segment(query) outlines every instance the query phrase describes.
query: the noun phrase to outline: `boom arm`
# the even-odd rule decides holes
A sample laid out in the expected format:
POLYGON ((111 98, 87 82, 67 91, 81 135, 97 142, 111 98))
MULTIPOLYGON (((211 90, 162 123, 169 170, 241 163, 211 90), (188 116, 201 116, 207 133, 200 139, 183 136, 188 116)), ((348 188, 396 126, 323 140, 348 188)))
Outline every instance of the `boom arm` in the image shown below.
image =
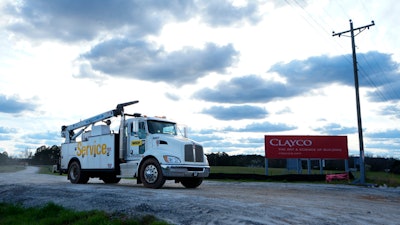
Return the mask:
POLYGON ((124 107, 134 104, 138 103, 140 101, 133 101, 129 102, 123 103, 117 105, 116 109, 111 110, 100 114, 81 121, 77 123, 67 126, 62 126, 61 129, 61 136, 67 139, 64 141, 67 143, 73 141, 90 125, 103 120, 116 116, 123 115, 124 111, 124 107), (85 127, 76 134, 74 134, 74 130, 78 129, 83 127, 85 127))

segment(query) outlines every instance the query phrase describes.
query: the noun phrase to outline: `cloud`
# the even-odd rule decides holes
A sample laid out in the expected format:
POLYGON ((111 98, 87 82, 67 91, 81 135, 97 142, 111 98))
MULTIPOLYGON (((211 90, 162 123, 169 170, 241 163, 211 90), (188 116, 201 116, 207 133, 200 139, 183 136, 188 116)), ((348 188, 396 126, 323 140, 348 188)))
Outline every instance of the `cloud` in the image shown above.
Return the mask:
POLYGON ((142 1, 108 0, 102 0, 101 3, 95 0, 80 1, 60 0, 54 1, 38 0, 36 1, 22 1, 18 4, 8 5, 5 11, 14 18, 13 22, 8 27, 9 30, 33 39, 52 39, 70 42, 85 40, 91 40, 102 34, 109 32, 122 32, 131 36, 139 37, 149 34, 157 34, 164 24, 172 20, 185 20, 191 16, 194 8, 192 1, 142 1))
POLYGON ((255 75, 248 75, 246 76, 238 77, 234 78, 229 81, 224 81, 219 83, 216 87, 212 88, 205 88, 194 93, 192 97, 194 98, 212 102, 231 103, 255 103, 266 102, 274 100, 280 98, 288 97, 292 97, 302 92, 300 89, 291 89, 285 84, 281 82, 266 80, 259 76, 255 75))
POLYGON ((212 43, 206 44, 203 49, 199 49, 191 47, 184 48, 179 51, 170 52, 166 52, 162 47, 158 47, 151 43, 144 41, 130 41, 126 39, 113 39, 97 45, 88 52, 82 55, 78 60, 84 68, 79 71, 87 71, 83 74, 76 74, 75 77, 90 77, 94 79, 99 79, 98 74, 105 74, 109 76, 113 76, 144 80, 154 82, 163 82, 178 86, 186 84, 192 84, 199 78, 205 76, 211 72, 222 73, 235 62, 238 52, 234 49, 232 45, 218 46, 212 43), (92 71, 88 71, 88 62, 92 71))
MULTIPOLYGON (((325 87, 335 83, 350 86, 354 86, 354 77, 352 63, 350 55, 336 56, 331 57, 324 55, 310 57, 304 60, 293 60, 287 63, 277 63, 271 66, 268 72, 272 73, 276 73, 283 78, 286 82, 279 82, 275 80, 267 79, 257 75, 249 75, 233 78, 228 81, 222 81, 212 88, 205 88, 194 93, 194 98, 212 102, 225 103, 253 103, 268 102, 285 98, 289 98, 308 93, 313 90, 325 87)), ((400 89, 400 80, 399 65, 395 63, 389 54, 374 52, 359 53, 360 62, 358 63, 363 65, 359 77, 359 83, 361 87, 375 88, 377 91, 369 93, 369 97, 376 100, 382 100, 377 94, 383 95, 386 100, 399 100, 400 98, 396 90, 400 89), (366 67, 372 68, 366 72, 366 67), (388 95, 390 90, 393 95, 388 95)))
POLYGON ((261 132, 265 133, 276 132, 288 131, 296 129, 297 127, 284 124, 280 123, 272 123, 265 121, 266 122, 256 123, 252 123, 245 126, 244 128, 240 128, 228 127, 222 130, 229 132, 261 132))
MULTIPOLYGON (((27 100, 21 100, 18 96, 14 96, 8 97, 4 95, 0 94, 0 112, 4 113, 15 114, 16 114, 27 111, 35 111, 37 107, 38 106, 34 103, 30 102, 27 100)), ((33 100, 28 100, 30 101, 32 101, 33 100)))
POLYGON ((39 132, 41 133, 36 133, 25 135, 26 138, 37 140, 55 140, 59 139, 59 135, 60 136, 58 132, 39 132))
POLYGON ((11 135, 3 135, 1 132, 0 134, 0 141, 7 141, 12 140, 12 139, 11 135))
POLYGON ((185 1, 175 0, 164 1, 150 0, 146 1, 136 0, 102 0, 101 3, 95 0, 78 1, 64 0, 51 1, 41 0, 29 1, 25 0, 11 3, 5 7, 6 14, 12 18, 10 23, 7 28, 8 30, 31 39, 42 40, 60 40, 65 42, 88 41, 107 34, 117 34, 137 39, 147 35, 157 35, 161 30, 165 24, 173 21, 180 22, 187 21, 192 18, 203 18, 203 22, 213 26, 230 26, 237 23, 246 22, 254 24, 260 21, 260 17, 258 7, 258 2, 253 1, 241 6, 236 6, 230 1, 211 1, 202 2, 186 0, 185 1))
POLYGON ((398 129, 391 129, 389 130, 388 130, 380 132, 375 132, 369 133, 371 132, 366 133, 366 137, 382 139, 399 139, 400 141, 400 130, 398 129))
POLYGON ((247 105, 243 105, 241 106, 233 106, 227 107, 217 106, 213 106, 209 108, 202 110, 201 114, 202 113, 210 115, 215 118, 221 120, 231 120, 252 119, 262 119, 266 117, 268 113, 264 108, 255 106, 247 105))
POLYGON ((4 127, 0 126, 0 134, 5 134, 16 133, 17 131, 16 129, 12 128, 4 127))
POLYGON ((321 134, 334 135, 338 135, 353 134, 358 132, 358 128, 356 127, 344 127, 341 125, 337 123, 330 123, 326 125, 315 129, 313 130, 316 131, 317 131, 321 133, 321 134))
POLYGON ((176 94, 171 93, 167 92, 169 93, 165 93, 165 97, 166 97, 171 100, 174 101, 179 101, 180 100, 180 96, 176 94))
POLYGON ((393 105, 395 104, 391 105, 385 106, 380 110, 380 114, 383 115, 387 115, 392 116, 396 118, 400 118, 400 113, 399 115, 400 109, 400 105, 393 105))
POLYGON ((202 19, 208 24, 215 27, 224 26, 230 26, 234 25, 239 22, 248 22, 252 24, 255 24, 259 22, 261 18, 258 7, 259 3, 256 1, 248 1, 246 5, 236 6, 230 2, 226 1, 204 1, 204 10, 201 11, 202 19))
MULTIPOLYGON (((286 78, 289 84, 293 87, 304 87, 308 89, 318 88, 326 86, 332 83, 342 84, 348 86, 354 86, 354 73, 351 55, 344 55, 331 57, 324 55, 310 57, 305 60, 294 60, 288 63, 277 63, 270 68, 269 72, 275 72, 286 78)), ((400 99, 400 95, 396 93, 389 93, 400 88, 399 77, 400 79, 399 64, 393 60, 391 55, 386 53, 382 53, 375 51, 370 52, 357 54, 359 85, 363 87, 375 88, 376 91, 370 92, 369 97, 376 100, 387 100, 400 99)))

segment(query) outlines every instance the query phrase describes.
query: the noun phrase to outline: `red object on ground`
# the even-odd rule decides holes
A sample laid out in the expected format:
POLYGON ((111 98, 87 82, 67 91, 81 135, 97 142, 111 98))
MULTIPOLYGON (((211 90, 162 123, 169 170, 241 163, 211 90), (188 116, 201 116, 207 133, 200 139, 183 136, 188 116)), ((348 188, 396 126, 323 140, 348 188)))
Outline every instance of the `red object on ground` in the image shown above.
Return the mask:
POLYGON ((327 174, 326 177, 326 182, 330 182, 334 180, 349 180, 349 174, 347 173, 343 173, 341 174, 327 174))

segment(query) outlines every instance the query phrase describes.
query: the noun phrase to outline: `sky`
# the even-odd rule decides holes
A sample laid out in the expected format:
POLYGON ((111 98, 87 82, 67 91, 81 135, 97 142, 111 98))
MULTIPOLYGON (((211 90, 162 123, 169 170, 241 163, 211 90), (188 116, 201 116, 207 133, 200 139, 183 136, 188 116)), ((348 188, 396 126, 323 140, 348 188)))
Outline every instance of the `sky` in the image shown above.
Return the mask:
MULTIPOLYGON (((336 37, 331 34, 350 30, 350 19, 354 28, 375 24, 367 29, 355 31, 364 149, 367 156, 400 158, 400 69, 400 48, 398 23, 400 15, 400 4, 395 0, 274 0, 237 1, 223 0, 212 1, 190 0, 141 1, 133 0, 65 0, 49 1, 1 0, 0 5, 0 150, 13 157, 22 157, 42 146, 62 145, 61 126, 71 124, 115 108, 118 103, 139 100, 138 104, 126 107, 125 112, 156 116, 163 116, 189 127, 189 137, 204 144, 205 153, 250 154, 264 155, 264 135, 344 135, 348 137, 349 155, 359 156, 359 141, 350 32, 336 37)), ((119 124, 117 119, 112 126, 119 124)))

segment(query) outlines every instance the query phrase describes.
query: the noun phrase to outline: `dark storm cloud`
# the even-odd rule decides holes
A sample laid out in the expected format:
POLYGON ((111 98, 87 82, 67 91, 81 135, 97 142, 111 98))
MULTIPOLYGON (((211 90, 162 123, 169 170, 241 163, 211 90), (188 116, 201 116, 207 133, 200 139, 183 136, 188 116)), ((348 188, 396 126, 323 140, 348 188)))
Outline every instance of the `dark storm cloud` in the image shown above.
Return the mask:
MULTIPOLYGON (((96 46, 87 53, 80 56, 80 61, 90 62, 92 70, 111 76, 115 76, 155 82, 164 82, 172 84, 176 86, 187 84, 195 83, 197 79, 206 75, 211 72, 215 72, 222 73, 235 62, 238 52, 234 49, 232 45, 219 46, 209 43, 202 49, 187 47, 179 51, 170 52, 166 52, 162 47, 158 47, 148 42, 142 41, 138 41, 132 42, 126 39, 114 39, 102 43, 96 46)), ((82 69, 80 74, 74 76, 78 77, 87 77, 89 73, 84 73, 82 69)))
POLYGON ((21 100, 18 96, 14 96, 8 97, 4 95, 0 94, 0 113, 18 114, 19 113, 27 111, 35 111, 37 107, 37 105, 26 100, 21 100))
POLYGON ((203 110, 201 113, 210 115, 215 118, 221 120, 231 120, 252 119, 262 119, 266 117, 268 113, 264 108, 255 106, 247 105, 243 105, 239 106, 232 106, 228 107, 216 106, 211 107, 203 110))
MULTIPOLYGON (((212 88, 207 88, 200 90, 193 95, 194 98, 212 102, 229 103, 251 103, 268 102, 279 99, 286 98, 290 98, 308 93, 312 90, 324 87, 335 83, 350 86, 354 86, 354 80, 353 67, 350 55, 332 57, 324 56, 317 56, 302 60, 293 60, 288 63, 277 63, 270 68, 268 72, 273 72, 278 74, 287 81, 284 83, 265 79, 256 75, 249 75, 221 82, 212 88)), ((370 98, 376 100, 382 100, 382 95, 384 100, 399 100, 400 79, 399 66, 388 54, 376 52, 358 53, 360 73, 359 74, 359 83, 361 87, 376 88, 376 91, 369 94, 370 98)))

